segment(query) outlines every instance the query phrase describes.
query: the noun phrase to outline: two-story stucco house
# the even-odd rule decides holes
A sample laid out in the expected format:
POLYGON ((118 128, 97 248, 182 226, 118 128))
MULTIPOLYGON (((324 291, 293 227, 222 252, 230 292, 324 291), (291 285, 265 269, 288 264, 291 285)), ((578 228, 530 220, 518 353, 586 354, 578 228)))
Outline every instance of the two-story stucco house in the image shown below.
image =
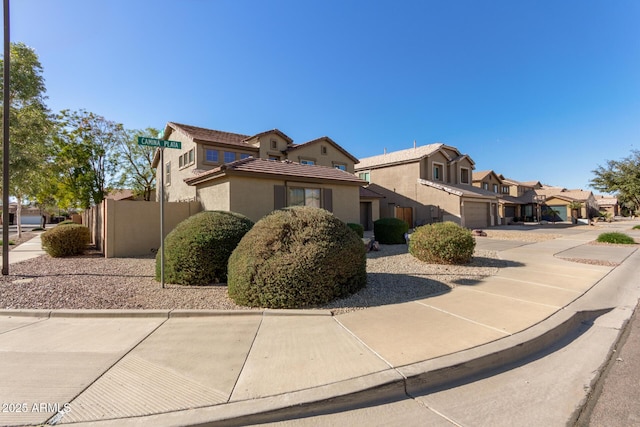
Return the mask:
POLYGON ((162 139, 181 142, 181 150, 165 149, 163 155, 163 165, 160 165, 160 155, 157 151, 153 165, 156 169, 158 186, 162 180, 160 174, 164 174, 164 197, 166 201, 199 201, 204 210, 225 210, 240 213, 255 221, 274 210, 287 206, 310 205, 327 209, 344 221, 358 223, 360 219, 359 191, 364 182, 353 175, 357 159, 328 137, 323 137, 301 144, 294 144, 292 139, 278 129, 262 132, 253 136, 208 129, 170 122, 166 125, 162 139))
POLYGON ((360 178, 370 183, 369 188, 386 197, 380 204, 380 217, 396 217, 404 219, 412 226, 441 221, 453 221, 467 228, 481 228, 499 224, 500 220, 498 212, 498 195, 493 192, 472 186, 472 175, 475 164, 468 155, 460 153, 456 148, 440 143, 435 143, 361 159, 354 169, 360 178))

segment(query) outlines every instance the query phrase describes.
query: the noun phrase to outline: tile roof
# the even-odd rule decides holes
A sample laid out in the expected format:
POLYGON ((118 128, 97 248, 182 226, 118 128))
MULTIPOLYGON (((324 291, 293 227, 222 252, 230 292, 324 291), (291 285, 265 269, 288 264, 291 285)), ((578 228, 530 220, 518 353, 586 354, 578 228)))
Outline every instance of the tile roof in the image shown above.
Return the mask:
POLYGON ((617 204, 618 204, 618 200, 616 196, 611 196, 597 195, 596 198, 596 203, 600 206, 613 206, 617 204))
POLYGON ((388 153, 380 155, 362 158, 356 169, 360 170, 385 165, 387 165, 417 161, 429 155, 434 153, 445 145, 441 143, 431 144, 388 153))
POLYGON ((249 175, 255 175, 304 179, 319 181, 339 182, 351 185, 365 185, 366 182, 347 172, 334 168, 315 165, 304 165, 286 160, 284 161, 276 161, 250 157, 249 158, 238 160, 185 179, 185 182, 190 185, 195 185, 218 177, 232 174, 249 175))
POLYGON ((367 187, 360 187, 360 198, 386 198, 383 195, 367 187))
POLYGON ((256 138, 273 133, 277 134, 278 135, 284 139, 290 144, 294 143, 292 139, 287 135, 283 132, 278 129, 274 128, 275 129, 265 131, 245 138, 245 141, 256 138))
POLYGON ((188 125, 171 122, 168 122, 165 131, 165 137, 168 137, 168 127, 182 133, 195 141, 228 144, 254 148, 256 148, 244 142, 250 136, 246 135, 204 128, 188 125))
POLYGON ((475 197, 496 199, 499 195, 493 192, 476 187, 467 185, 461 185, 445 184, 428 180, 418 179, 418 183, 444 191, 448 193, 464 197, 475 197))
POLYGON ((295 144, 287 148, 287 152, 293 151, 299 148, 314 144, 323 141, 325 141, 332 145, 340 151, 352 161, 356 164, 360 161, 334 141, 328 136, 322 136, 324 137, 317 138, 313 140, 300 144, 295 144))

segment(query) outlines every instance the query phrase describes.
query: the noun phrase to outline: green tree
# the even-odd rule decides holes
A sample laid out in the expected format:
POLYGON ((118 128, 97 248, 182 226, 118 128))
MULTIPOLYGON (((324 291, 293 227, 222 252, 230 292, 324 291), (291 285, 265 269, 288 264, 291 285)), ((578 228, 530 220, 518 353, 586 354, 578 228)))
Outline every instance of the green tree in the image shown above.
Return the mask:
POLYGON ((593 172, 595 176, 591 181, 591 186, 600 191, 607 193, 617 193, 619 202, 633 213, 640 208, 640 150, 632 150, 631 155, 618 161, 608 160, 606 167, 600 165, 593 172))
POLYGON ((154 128, 148 128, 145 130, 133 130, 127 131, 127 138, 121 140, 114 154, 114 160, 120 167, 115 180, 115 185, 133 190, 135 195, 142 196, 147 201, 151 200, 151 195, 155 185, 155 172, 152 167, 152 163, 155 151, 154 147, 142 146, 138 145, 137 140, 139 136, 147 136, 154 137, 158 135, 159 130, 154 128))
POLYGON ((120 146, 127 135, 122 125, 106 119, 102 116, 83 110, 76 111, 64 110, 58 115, 57 130, 53 141, 55 149, 55 164, 58 169, 57 178, 59 182, 58 191, 61 199, 65 199, 70 206, 76 203, 83 208, 88 208, 103 201, 109 190, 109 184, 116 170, 116 164, 113 160, 116 147, 120 146))
MULTIPOLYGON (((20 225, 21 208, 24 202, 33 200, 36 196, 42 183, 43 171, 47 164, 47 146, 52 128, 52 123, 49 111, 45 104, 45 85, 42 73, 43 69, 34 50, 23 43, 16 43, 10 45, 11 65, 11 77, 9 88, 10 158, 9 166, 10 180, 10 195, 17 200, 16 222, 20 225)), ((5 85, 3 78, 4 58, 0 62, 0 90, 4 93, 5 85)), ((18 225, 18 235, 21 236, 21 227, 18 225)))

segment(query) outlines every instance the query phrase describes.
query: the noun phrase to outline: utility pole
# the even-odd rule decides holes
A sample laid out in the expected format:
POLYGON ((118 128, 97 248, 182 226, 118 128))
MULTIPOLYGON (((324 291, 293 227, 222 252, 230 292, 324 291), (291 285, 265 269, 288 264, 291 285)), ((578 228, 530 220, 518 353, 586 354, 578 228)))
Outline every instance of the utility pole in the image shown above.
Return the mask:
POLYGON ((4 0, 4 60, 3 81, 4 85, 3 96, 3 184, 2 203, 3 201, 2 226, 3 233, 2 256, 2 275, 9 275, 9 146, 9 121, 10 95, 9 91, 10 83, 10 31, 9 8, 9 0, 4 0))

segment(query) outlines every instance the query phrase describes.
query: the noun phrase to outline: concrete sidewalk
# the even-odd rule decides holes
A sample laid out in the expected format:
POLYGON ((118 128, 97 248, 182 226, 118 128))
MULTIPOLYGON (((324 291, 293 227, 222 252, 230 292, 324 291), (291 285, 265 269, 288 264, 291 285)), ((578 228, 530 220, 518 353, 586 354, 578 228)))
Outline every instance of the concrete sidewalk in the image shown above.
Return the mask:
MULTIPOLYGON (((375 307, 336 316, 325 310, 270 310, 249 312, 164 310, 150 311, 0 311, 0 394, 2 401, 21 405, 0 413, 0 425, 55 423, 79 425, 242 425, 290 418, 319 411, 334 411, 375 402, 418 395, 428 389, 522 359, 556 342, 581 324, 640 295, 639 285, 606 281, 612 270, 631 269, 636 278, 640 268, 640 253, 633 247, 588 245, 603 230, 588 230, 577 233, 573 229, 561 238, 538 243, 514 242, 501 248, 499 254, 508 264, 495 275, 437 296, 400 304, 375 307), (609 262, 608 266, 571 262, 561 258, 575 258, 609 262)), ((477 238, 478 249, 500 246, 492 239, 477 238)))
MULTIPOLYGON (((31 239, 13 248, 9 252, 9 264, 12 264, 20 262, 43 255, 46 252, 42 249, 41 236, 42 232, 37 232, 35 236, 31 239)), ((2 265, 2 260, 0 257, 0 265, 2 265)))

